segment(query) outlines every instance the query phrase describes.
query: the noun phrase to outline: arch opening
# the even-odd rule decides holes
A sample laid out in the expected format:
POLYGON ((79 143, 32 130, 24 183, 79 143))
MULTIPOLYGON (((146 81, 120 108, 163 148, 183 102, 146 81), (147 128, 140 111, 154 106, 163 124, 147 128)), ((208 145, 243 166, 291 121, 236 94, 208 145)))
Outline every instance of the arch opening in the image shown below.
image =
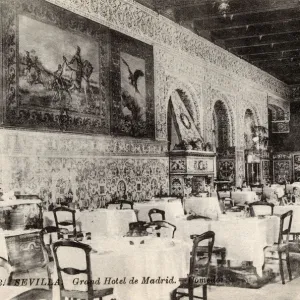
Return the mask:
POLYGON ((230 121, 228 111, 223 101, 219 100, 217 100, 214 106, 213 115, 213 141, 214 147, 215 149, 219 148, 221 149, 225 149, 231 146, 230 139, 231 134, 230 133, 230 121))

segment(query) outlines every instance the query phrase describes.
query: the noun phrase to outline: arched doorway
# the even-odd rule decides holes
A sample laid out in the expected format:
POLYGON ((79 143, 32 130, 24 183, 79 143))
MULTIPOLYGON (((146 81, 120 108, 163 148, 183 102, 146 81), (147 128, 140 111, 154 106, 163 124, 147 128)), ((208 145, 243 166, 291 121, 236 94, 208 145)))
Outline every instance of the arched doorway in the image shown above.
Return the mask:
POLYGON ((230 133, 230 121, 227 109, 224 103, 220 100, 217 100, 214 106, 213 115, 213 140, 214 148, 216 149, 220 148, 221 149, 225 149, 231 146, 230 139, 231 134, 230 133))
POLYGON ((213 122, 212 126, 213 140, 212 139, 213 146, 217 154, 217 162, 216 160, 217 168, 217 184, 219 181, 222 187, 226 182, 230 185, 234 183, 235 177, 235 153, 233 148, 232 150, 231 137, 232 137, 231 128, 230 116, 227 108, 224 102, 220 100, 217 100, 214 105, 213 114, 212 118, 213 122))

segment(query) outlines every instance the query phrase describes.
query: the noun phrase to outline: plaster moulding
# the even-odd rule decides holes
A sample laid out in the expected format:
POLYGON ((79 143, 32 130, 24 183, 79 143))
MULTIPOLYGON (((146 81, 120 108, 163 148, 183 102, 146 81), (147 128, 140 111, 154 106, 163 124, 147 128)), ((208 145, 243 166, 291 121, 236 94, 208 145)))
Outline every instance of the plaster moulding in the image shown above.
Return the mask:
POLYGON ((287 98, 289 94, 289 89, 287 85, 263 71, 253 66, 223 49, 209 42, 168 19, 142 6, 131 0, 56 0, 47 0, 47 1, 72 11, 107 26, 141 40, 150 43, 157 43, 169 47, 170 51, 185 52, 193 57, 201 58, 207 63, 214 65, 219 65, 221 70, 222 69, 236 77, 243 77, 255 83, 255 84, 283 97, 287 98))

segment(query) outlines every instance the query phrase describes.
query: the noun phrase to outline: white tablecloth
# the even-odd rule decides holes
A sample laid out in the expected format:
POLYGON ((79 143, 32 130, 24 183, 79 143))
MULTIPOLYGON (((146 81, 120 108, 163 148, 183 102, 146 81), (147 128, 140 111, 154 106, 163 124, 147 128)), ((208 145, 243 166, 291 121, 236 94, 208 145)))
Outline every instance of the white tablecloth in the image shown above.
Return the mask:
POLYGON ((211 218, 212 219, 217 219, 222 213, 220 207, 219 202, 217 197, 190 197, 185 199, 184 204, 185 211, 189 214, 191 213, 191 214, 195 213, 195 214, 211 218))
POLYGON ((173 197, 163 197, 157 198, 159 197, 155 197, 150 200, 155 201, 159 201, 164 200, 162 201, 170 202, 180 200, 179 198, 173 197))
POLYGON ((179 218, 175 224, 177 226, 176 239, 181 238, 186 241, 190 241, 190 235, 195 234, 201 234, 209 230, 215 231, 215 245, 225 247, 227 251, 226 257, 230 260, 247 261, 253 261, 253 265, 257 268, 257 271, 260 276, 262 275, 262 268, 264 261, 264 254, 263 249, 265 246, 274 244, 278 240, 279 226, 279 218, 275 216, 263 218, 264 219, 252 218, 237 218, 232 215, 228 216, 224 215, 217 221, 207 221, 199 219, 188 221, 183 219, 179 220, 179 218))
POLYGON ((0 286, 0 290, 1 300, 10 300, 19 295, 29 290, 30 290, 30 288, 22 286, 0 286))
MULTIPOLYGON (((99 279, 100 284, 94 284, 95 289, 114 287, 114 295, 117 300, 169 300, 171 291, 179 285, 179 278, 186 277, 189 270, 189 259, 191 250, 188 244, 176 240, 170 239, 143 237, 144 238, 137 237, 133 238, 105 239, 93 240, 90 245, 98 252, 91 254, 92 275, 94 280, 99 279), (143 277, 147 278, 148 276, 152 279, 170 279, 174 276, 174 284, 158 283, 150 284, 142 284, 143 277), (125 279, 125 284, 117 284, 113 285, 106 282, 109 278, 114 279, 118 278, 120 280, 125 279), (129 281, 133 278, 137 279, 139 283, 133 284, 129 281), (130 245, 131 240, 135 245, 130 245)), ((62 268, 70 266, 83 269, 85 266, 83 257, 74 261, 74 253, 68 248, 57 253, 60 260, 60 265, 62 268)), ((72 276, 65 276, 65 288, 69 289, 86 290, 86 285, 74 285, 73 278, 82 278, 78 275, 72 276)), ((54 295, 57 295, 57 287, 54 287, 54 295)), ((113 298, 108 295, 107 299, 113 298)), ((82 279, 87 279, 83 276, 82 279)))
POLYGON ((180 200, 171 202, 159 201, 151 201, 147 203, 137 203, 134 205, 134 209, 138 210, 138 217, 139 221, 143 221, 150 222, 149 218, 148 213, 150 209, 154 208, 162 210, 164 210, 166 214, 166 221, 170 222, 171 224, 178 216, 182 216, 184 215, 184 211, 180 200))
MULTIPOLYGON (((94 211, 76 211, 76 221, 80 230, 87 232, 91 232, 92 238, 95 236, 123 236, 129 231, 129 222, 136 222, 137 220, 134 210, 129 209, 127 210, 118 210, 98 209, 94 211)), ((44 226, 52 225, 55 224, 53 212, 44 212, 44 226)))
POLYGON ((279 185, 277 186, 273 185, 275 186, 267 187, 269 186, 264 187, 264 189, 263 193, 268 199, 272 198, 272 194, 277 194, 278 198, 280 198, 284 195, 285 191, 284 193, 284 187, 279 185))
POLYGON ((255 192, 253 191, 234 191, 231 193, 231 197, 234 201, 234 204, 243 204, 246 202, 250 203, 255 201, 258 200, 255 192))
POLYGON ((291 232, 300 232, 300 206, 296 205, 288 205, 286 206, 275 206, 274 209, 274 214, 280 215, 285 213, 290 210, 294 211, 293 212, 293 216, 291 228, 291 232))

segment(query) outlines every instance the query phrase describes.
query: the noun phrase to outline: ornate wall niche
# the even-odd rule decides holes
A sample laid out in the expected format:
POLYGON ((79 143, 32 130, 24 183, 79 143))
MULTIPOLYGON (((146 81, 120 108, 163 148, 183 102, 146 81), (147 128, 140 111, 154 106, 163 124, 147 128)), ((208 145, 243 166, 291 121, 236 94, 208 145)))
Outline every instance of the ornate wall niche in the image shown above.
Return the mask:
POLYGON ((253 146, 253 139, 252 141, 253 136, 252 129, 253 127, 258 125, 260 123, 257 123, 257 119, 256 119, 252 110, 248 108, 245 112, 244 117, 244 127, 243 125, 244 131, 244 143, 245 149, 251 149, 253 146))
POLYGON ((228 113, 227 109, 224 103, 220 100, 217 100, 214 105, 213 120, 215 124, 214 125, 214 132, 213 132, 215 137, 213 142, 212 142, 215 146, 217 148, 225 149, 233 145, 230 145, 231 142, 231 133, 232 129, 230 126, 230 117, 228 113))
POLYGON ((235 136, 236 129, 235 126, 235 101, 229 96, 211 87, 206 90, 206 102, 204 107, 206 108, 204 113, 206 120, 205 118, 204 124, 206 124, 207 138, 207 142, 212 142, 214 138, 213 133, 213 122, 214 118, 213 116, 215 109, 214 109, 217 102, 219 103, 221 102, 227 114, 228 124, 228 146, 235 146, 236 141, 235 136))

